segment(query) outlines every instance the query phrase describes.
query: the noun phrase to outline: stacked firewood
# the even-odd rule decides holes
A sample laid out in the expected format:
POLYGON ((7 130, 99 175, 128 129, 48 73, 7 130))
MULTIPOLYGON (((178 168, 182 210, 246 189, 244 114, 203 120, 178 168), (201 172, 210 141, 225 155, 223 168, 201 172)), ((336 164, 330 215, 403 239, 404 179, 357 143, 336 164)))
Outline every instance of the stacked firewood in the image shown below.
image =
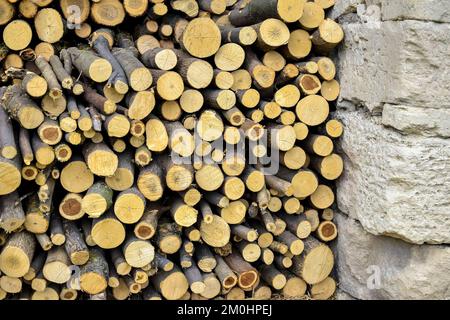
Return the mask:
POLYGON ((0 0, 0 29, 3 39, 0 49, 1 82, 0 143, 0 298, 41 299, 245 299, 269 299, 274 294, 289 298, 327 299, 333 295, 337 285, 331 276, 335 258, 327 243, 336 238, 337 228, 333 222, 334 182, 343 172, 342 158, 334 151, 334 140, 342 134, 342 123, 330 118, 330 111, 339 94, 339 84, 335 79, 335 65, 328 55, 344 39, 341 27, 325 15, 335 0, 123 0, 23 0, 0 0))

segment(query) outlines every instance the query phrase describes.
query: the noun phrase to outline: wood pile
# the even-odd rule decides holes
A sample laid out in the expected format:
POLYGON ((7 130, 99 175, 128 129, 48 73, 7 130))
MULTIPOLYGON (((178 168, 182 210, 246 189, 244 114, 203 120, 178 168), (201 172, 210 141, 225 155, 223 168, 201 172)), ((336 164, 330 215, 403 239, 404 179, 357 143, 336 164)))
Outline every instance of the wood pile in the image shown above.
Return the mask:
POLYGON ((3 42, 0 46, 1 85, 0 140, 0 299, 171 299, 269 299, 275 293, 287 298, 329 299, 337 286, 331 275, 335 259, 327 243, 336 238, 337 228, 333 222, 334 182, 343 171, 343 160, 334 151, 334 140, 342 134, 342 124, 330 118, 330 109, 339 94, 339 84, 335 79, 335 65, 328 55, 344 39, 341 27, 326 16, 335 0, 95 0, 0 0, 0 26, 3 42))

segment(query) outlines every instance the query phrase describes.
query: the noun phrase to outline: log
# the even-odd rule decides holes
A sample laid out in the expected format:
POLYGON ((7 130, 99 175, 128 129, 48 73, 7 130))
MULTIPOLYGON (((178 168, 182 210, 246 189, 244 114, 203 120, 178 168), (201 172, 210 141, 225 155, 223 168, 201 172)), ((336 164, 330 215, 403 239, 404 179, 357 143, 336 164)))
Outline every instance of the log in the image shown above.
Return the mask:
POLYGON ((138 17, 144 15, 147 10, 149 1, 143 0, 125 0, 123 4, 126 12, 129 16, 134 17, 138 17))
POLYGON ((178 58, 174 51, 175 50, 160 48, 154 48, 149 50, 148 50, 142 54, 141 60, 144 65, 150 68, 168 71, 174 69, 178 62, 178 58))
POLYGON ((189 22, 184 31, 181 39, 179 39, 183 49, 193 56, 199 58, 205 58, 213 55, 219 50, 221 39, 221 33, 214 21, 208 18, 195 18, 189 22))
POLYGON ((38 233, 40 234, 36 234, 36 239, 43 251, 48 251, 53 248, 53 243, 49 236, 45 233, 38 233))
POLYGON ((66 240, 61 219, 59 216, 53 216, 50 222, 50 228, 49 226, 50 232, 50 238, 53 245, 62 245, 64 244, 66 240))
POLYGON ((336 289, 336 283, 334 279, 330 277, 327 277, 327 278, 320 282, 311 286, 310 293, 312 298, 316 300, 326 300, 332 297, 336 289))
POLYGON ((5 195, 1 197, 0 206, 0 227, 7 232, 12 232, 18 229, 24 224, 25 220, 25 214, 19 196, 17 192, 12 192, 12 193, 5 195))
POLYGON ((21 279, 17 278, 11 277, 5 275, 0 277, 0 287, 4 292, 9 293, 19 293, 22 289, 22 283, 21 279))
POLYGON ((140 220, 144 213, 146 202, 145 198, 139 191, 135 186, 133 188, 123 191, 118 194, 114 203, 114 212, 117 218, 123 223, 129 224, 133 224, 140 220))
POLYGON ((317 238, 324 242, 328 242, 334 240, 337 236, 337 228, 336 226, 333 222, 329 221, 324 221, 319 224, 319 225, 316 231, 317 238))
POLYGON ((196 294, 200 294, 204 292, 206 286, 203 282, 203 278, 201 273, 200 271, 195 264, 193 264, 189 267, 184 269, 183 271, 189 283, 189 287, 192 292, 196 294))
MULTIPOLYGON (((113 101, 109 100, 95 91, 95 90, 91 88, 86 85, 83 85, 83 98, 90 104, 94 107, 101 113, 107 115, 113 114, 117 109, 117 105, 113 101)), ((89 113, 93 116, 94 109, 90 108, 89 113)))
POLYGON ((328 53, 340 43, 343 39, 344 33, 340 25, 331 19, 325 19, 319 24, 318 28, 312 35, 312 41, 315 46, 315 50, 320 53, 328 53))
POLYGON ((285 276, 287 280, 285 285, 282 290, 282 294, 287 298, 300 298, 304 297, 305 294, 307 289, 307 285, 303 279, 299 277, 296 276, 288 271, 284 270, 282 272, 284 276, 285 276))
POLYGON ((289 0, 271 0, 267 1, 261 0, 251 0, 242 8, 241 6, 237 6, 230 12, 229 17, 231 23, 236 26, 244 26, 250 24, 254 24, 269 18, 277 18, 289 23, 299 20, 302 16, 305 4, 301 1, 289 0))
POLYGON ((154 247, 150 242, 146 240, 142 240, 137 238, 133 235, 128 237, 125 241, 122 247, 124 257, 127 263, 131 266, 137 268, 143 267, 147 265, 153 261, 155 254, 154 247))
POLYGON ((304 240, 305 249, 302 255, 293 257, 293 265, 290 269, 291 272, 300 277, 307 283, 312 285, 319 283, 327 278, 333 268, 334 262, 333 254, 329 247, 312 237, 310 237, 304 240))
POLYGON ((109 211, 104 214, 98 218, 94 219, 92 223, 92 230, 91 232, 93 241, 101 248, 106 249, 110 249, 118 247, 125 239, 125 229, 122 223, 109 211))
POLYGON ((110 26, 116 26, 122 23, 125 17, 125 10, 122 3, 117 0, 101 0, 103 1, 93 3, 91 7, 91 16, 93 20, 97 23, 101 25, 110 26))
POLYGON ((186 277, 178 268, 175 268, 170 271, 166 271, 158 272, 155 276, 151 278, 151 281, 156 290, 167 300, 177 300, 181 298, 187 291, 189 287, 189 283, 186 277))
POLYGON ((35 73, 31 72, 27 72, 22 81, 22 87, 31 97, 38 98, 44 96, 47 91, 48 87, 48 84, 46 80, 41 76, 35 74, 35 73))
POLYGON ((94 144, 93 143, 86 145, 83 149, 83 154, 87 165, 90 170, 95 174, 99 176, 112 176, 117 169, 118 165, 118 158, 114 152, 104 143, 94 144))
POLYGON ((3 41, 6 46, 11 50, 18 51, 26 48, 30 43, 32 39, 32 30, 30 26, 26 21, 18 19, 19 20, 13 20, 6 25, 3 30, 3 41))
POLYGON ((245 290, 253 287, 257 282, 259 278, 259 275, 257 271, 237 253, 233 253, 223 258, 227 264, 233 271, 237 273, 238 277, 238 283, 239 287, 245 290))
POLYGON ((175 10, 180 11, 184 13, 189 17, 192 18, 197 16, 199 12, 199 4, 194 0, 171 0, 170 3, 171 7, 175 10))
POLYGON ((210 299, 212 299, 219 295, 221 290, 221 283, 214 274, 215 273, 203 273, 202 276, 202 280, 205 286, 204 290, 200 294, 203 298, 210 299))
POLYGON ((42 271, 45 278, 49 281, 60 284, 67 282, 71 276, 70 263, 69 258, 66 252, 63 247, 54 247, 49 251, 42 271))
POLYGON ((68 255, 71 262, 75 265, 83 265, 88 262, 89 256, 89 252, 86 244, 83 238, 81 233, 75 223, 70 221, 64 221, 63 224, 65 237, 66 239, 65 245, 65 249, 68 255))
POLYGON ((0 1, 0 9, 1 7, 0 14, 0 25, 4 25, 8 23, 13 17, 15 12, 13 4, 5 0, 1 0, 3 1, 0 1))
POLYGON ((69 193, 65 195, 65 196, 62 200, 59 206, 59 212, 62 217, 67 220, 77 220, 81 218, 85 213, 82 209, 82 198, 79 194, 73 193, 69 193))
POLYGON ((217 262, 213 254, 209 248, 209 247, 203 244, 198 244, 195 248, 195 256, 197 260, 197 264, 201 271, 206 272, 212 272, 217 265, 217 262))
POLYGON ((208 223, 202 221, 200 227, 201 236, 202 240, 210 246, 215 247, 222 247, 229 242, 231 230, 227 222, 222 218, 214 214, 212 222, 208 223))
POLYGON ((147 199, 151 201, 155 201, 159 200, 162 196, 165 185, 163 178, 163 173, 160 167, 156 162, 152 162, 148 166, 141 170, 137 180, 137 186, 139 190, 144 196, 147 199))
POLYGON ((35 240, 33 235, 26 231, 23 231, 15 233, 9 237, 0 254, 0 270, 9 277, 21 277, 26 274, 31 264, 35 249, 35 240))
POLYGON ((129 51, 125 49, 118 49, 113 50, 113 54, 119 63, 126 75, 130 86, 133 90, 138 91, 143 91, 149 88, 153 80, 152 75, 148 69, 129 51))
POLYGON ((173 254, 179 250, 182 244, 182 241, 180 235, 181 227, 176 224, 177 223, 173 223, 166 221, 158 223, 156 242, 157 245, 162 252, 168 254, 173 254))
POLYGON ((37 241, 43 251, 48 251, 52 249, 54 245, 53 244, 49 236, 45 233, 41 233, 39 234, 35 234, 36 238, 37 241))
POLYGON ((91 52, 86 50, 81 50, 74 48, 69 48, 68 53, 70 54, 72 63, 78 70, 91 79, 96 82, 100 83, 108 80, 111 75, 112 71, 112 67, 110 63, 106 60, 97 56, 91 52))
MULTIPOLYGON (((111 251, 111 259, 113 264, 116 271, 119 275, 125 275, 129 274, 132 268, 126 261, 123 255, 122 250, 118 249, 115 249, 111 251)), ((120 287, 120 283, 119 286, 117 287, 120 287)))
POLYGON ((82 291, 91 294, 97 294, 104 291, 107 286, 107 281, 109 273, 108 265, 103 254, 99 249, 94 248, 89 251, 89 259, 86 264, 83 265, 80 270, 80 287, 82 291))
POLYGON ((37 106, 23 91, 18 85, 14 85, 8 87, 2 98, 3 107, 12 118, 19 122, 22 127, 26 129, 34 129, 38 127, 44 120, 44 116, 41 110, 37 106))

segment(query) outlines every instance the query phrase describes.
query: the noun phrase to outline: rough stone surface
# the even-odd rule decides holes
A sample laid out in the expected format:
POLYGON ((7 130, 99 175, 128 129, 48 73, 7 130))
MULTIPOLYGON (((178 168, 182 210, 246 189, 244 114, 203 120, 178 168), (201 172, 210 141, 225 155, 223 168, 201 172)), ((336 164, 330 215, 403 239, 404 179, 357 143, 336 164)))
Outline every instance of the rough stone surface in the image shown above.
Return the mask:
POLYGON ((441 22, 450 22, 450 0, 382 0, 382 14, 383 20, 421 20, 441 22))
POLYGON ((355 13, 359 17, 352 17, 364 22, 369 17, 379 17, 382 21, 395 20, 416 20, 440 22, 450 22, 450 0, 338 0, 331 13, 331 18, 341 18, 351 13, 355 13))
POLYGON ((440 24, 431 22, 409 21, 385 21, 387 22, 352 23, 344 25, 345 37, 345 42, 338 55, 338 64, 340 81, 343 85, 340 99, 363 105, 373 112, 380 112, 384 104, 419 106, 425 108, 450 108, 450 47, 450 24, 440 24))
POLYGON ((450 299, 450 247, 433 245, 412 245, 399 240, 383 236, 375 236, 365 232, 357 221, 338 213, 335 218, 339 226, 339 240, 336 244, 335 250, 337 255, 337 265, 339 277, 340 289, 358 299, 450 299))
POLYGON ((337 202, 341 211, 360 221, 365 229, 371 233, 397 237, 413 243, 450 243, 450 140, 431 137, 406 136, 381 125, 381 117, 371 117, 368 113, 361 110, 354 111, 342 110, 335 114, 344 124, 345 130, 340 142, 341 151, 344 157, 345 165, 344 173, 338 183, 337 202))
POLYGON ((345 162, 345 170, 337 186, 337 200, 339 209, 347 215, 339 213, 335 217, 339 230, 338 240, 334 245, 337 256, 336 262, 339 287, 334 298, 341 300, 356 299, 450 299, 450 246, 442 245, 450 243, 450 61, 450 0, 339 0, 330 14, 331 18, 336 19, 342 24, 345 34, 344 44, 340 48, 336 59, 341 91, 336 115, 345 125, 344 134, 338 145, 345 162))
POLYGON ((407 134, 412 134, 430 136, 450 137, 450 109, 426 108, 407 106, 385 104, 383 107, 382 116, 382 122, 384 125, 392 127, 407 134))
POLYGON ((356 300, 356 299, 344 291, 338 288, 335 293, 334 295, 334 299, 337 300, 356 300))
POLYGON ((376 11, 380 13, 376 15, 381 16, 381 10, 380 6, 381 4, 381 0, 340 0, 335 3, 332 12, 331 10, 330 17, 333 19, 344 19, 344 21, 349 18, 344 16, 354 13, 359 15, 356 17, 352 17, 349 19, 359 19, 364 20, 363 15, 368 16, 367 11, 372 12, 376 11))

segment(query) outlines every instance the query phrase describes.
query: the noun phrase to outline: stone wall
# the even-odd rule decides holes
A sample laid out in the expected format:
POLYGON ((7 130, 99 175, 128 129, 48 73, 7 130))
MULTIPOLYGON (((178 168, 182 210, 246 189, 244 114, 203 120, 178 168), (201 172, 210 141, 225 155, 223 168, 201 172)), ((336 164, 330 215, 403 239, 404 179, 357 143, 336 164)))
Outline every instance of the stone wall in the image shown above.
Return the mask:
POLYGON ((335 247, 341 296, 363 299, 450 299, 450 60, 450 0, 338 0, 331 16, 340 20, 345 32, 345 42, 339 49, 337 60, 342 91, 337 106, 336 116, 345 124, 345 132, 340 142, 340 149, 345 159, 346 169, 337 186, 338 209, 343 212, 337 216, 340 234, 335 247))

